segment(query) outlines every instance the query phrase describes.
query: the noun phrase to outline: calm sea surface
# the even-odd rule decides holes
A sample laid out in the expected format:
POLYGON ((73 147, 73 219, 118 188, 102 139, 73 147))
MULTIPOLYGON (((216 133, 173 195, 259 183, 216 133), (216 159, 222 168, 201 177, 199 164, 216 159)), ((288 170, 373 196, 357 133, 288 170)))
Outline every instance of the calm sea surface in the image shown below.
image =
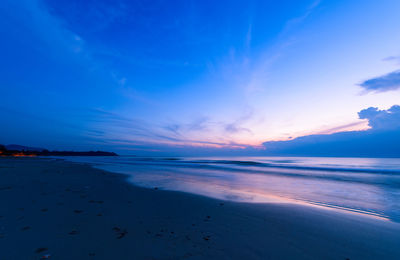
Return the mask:
POLYGON ((129 175, 129 180, 136 185, 146 187, 187 192, 227 200, 255 203, 270 202, 286 202, 306 204, 339 209, 386 218, 400 223, 400 159, 372 158, 334 158, 300 157, 227 157, 197 158, 181 157, 177 158, 120 156, 118 157, 69 157, 68 160, 89 163, 98 168, 129 175))

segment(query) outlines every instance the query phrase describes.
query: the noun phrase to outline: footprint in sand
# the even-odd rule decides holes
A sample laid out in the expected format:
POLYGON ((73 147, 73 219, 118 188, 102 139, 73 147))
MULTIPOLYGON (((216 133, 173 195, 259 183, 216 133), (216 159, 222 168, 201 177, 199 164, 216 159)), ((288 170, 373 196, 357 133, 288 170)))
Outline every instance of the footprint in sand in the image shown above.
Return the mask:
POLYGON ((47 248, 41 247, 43 248, 38 248, 34 251, 37 253, 41 253, 48 250, 48 248, 47 248))
POLYGON ((95 201, 97 200, 90 200, 89 203, 93 203, 102 204, 105 202, 101 200, 99 200, 95 201))
POLYGON ((32 227, 28 226, 26 226, 20 229, 23 231, 25 231, 30 229, 32 227))
POLYGON ((9 190, 13 188, 11 186, 7 186, 5 187, 0 187, 0 191, 7 190, 9 190))
POLYGON ((117 239, 121 239, 122 238, 128 233, 126 229, 122 229, 118 227, 114 227, 113 229, 114 233, 115 231, 117 235, 117 239))
POLYGON ((67 234, 71 235, 75 235, 80 233, 76 230, 73 230, 67 234))

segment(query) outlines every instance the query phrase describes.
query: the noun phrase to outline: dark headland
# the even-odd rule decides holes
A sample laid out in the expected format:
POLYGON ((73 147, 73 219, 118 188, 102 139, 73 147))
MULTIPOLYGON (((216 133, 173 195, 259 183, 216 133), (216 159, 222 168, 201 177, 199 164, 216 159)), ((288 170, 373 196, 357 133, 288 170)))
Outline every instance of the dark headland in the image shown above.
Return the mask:
POLYGON ((117 156, 119 155, 113 152, 101 151, 50 151, 46 149, 40 148, 35 148, 17 145, 9 145, 5 146, 0 144, 0 156, 15 156, 13 157, 22 156, 117 156))

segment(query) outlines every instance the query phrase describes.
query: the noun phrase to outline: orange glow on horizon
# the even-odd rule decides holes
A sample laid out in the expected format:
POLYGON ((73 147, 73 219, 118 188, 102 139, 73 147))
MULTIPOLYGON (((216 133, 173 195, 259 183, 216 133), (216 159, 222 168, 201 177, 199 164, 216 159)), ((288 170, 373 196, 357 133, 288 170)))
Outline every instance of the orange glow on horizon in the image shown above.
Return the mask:
POLYGON ((14 153, 13 153, 9 155, 6 155, 2 153, 4 152, 0 152, 0 156, 3 157, 36 157, 36 155, 34 154, 26 154, 22 152, 14 153))

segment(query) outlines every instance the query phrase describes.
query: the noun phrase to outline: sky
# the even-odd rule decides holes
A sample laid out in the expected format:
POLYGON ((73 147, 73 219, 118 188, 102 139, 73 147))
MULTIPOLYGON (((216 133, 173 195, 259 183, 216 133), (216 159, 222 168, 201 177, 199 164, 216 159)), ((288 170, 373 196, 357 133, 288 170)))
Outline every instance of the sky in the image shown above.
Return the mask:
MULTIPOLYGON (((269 144, 287 144, 308 136, 329 136, 333 138, 342 132, 358 135, 377 130, 375 117, 365 111, 396 115, 400 99, 400 2, 396 0, 332 1, 327 0, 269 1, 205 1, 57 0, 3 0, 0 5, 0 123, 0 144, 16 144, 62 150, 109 150, 124 154, 232 154, 236 153, 262 154, 269 149, 269 144)), ((382 116, 386 130, 400 132, 399 118, 395 116, 382 116)))

